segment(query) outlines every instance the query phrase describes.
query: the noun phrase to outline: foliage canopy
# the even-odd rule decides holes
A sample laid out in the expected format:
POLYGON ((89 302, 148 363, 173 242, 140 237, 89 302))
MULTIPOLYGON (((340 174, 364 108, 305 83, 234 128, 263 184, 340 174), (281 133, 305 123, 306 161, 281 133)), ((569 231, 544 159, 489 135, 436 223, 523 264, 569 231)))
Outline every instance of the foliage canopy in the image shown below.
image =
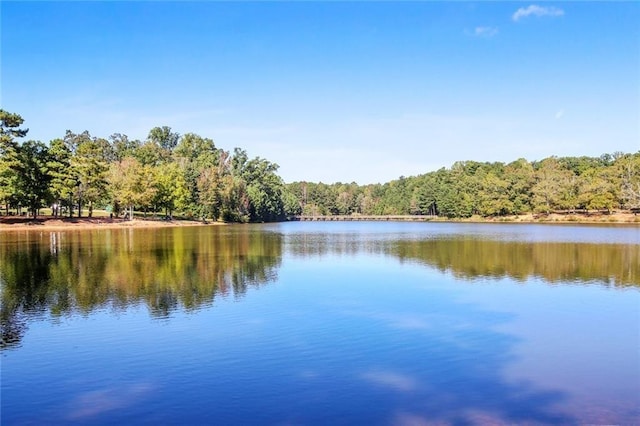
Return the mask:
POLYGON ((85 207, 91 217, 94 207, 109 208, 117 215, 126 212, 132 216, 134 209, 173 216, 174 212, 193 218, 242 222, 278 221, 292 215, 435 215, 453 218, 514 215, 532 212, 629 209, 640 209, 640 152, 605 154, 599 157, 551 157, 531 162, 522 158, 507 164, 499 162, 458 161, 450 167, 412 177, 404 177, 382 184, 363 185, 339 183, 330 184, 303 182, 284 183, 277 173, 278 165, 262 158, 250 158, 245 150, 236 147, 232 152, 217 148, 213 140, 193 133, 179 134, 167 126, 151 128, 146 141, 132 140, 122 133, 114 133, 107 139, 93 136, 87 131, 76 133, 70 131, 46 145, 38 141, 18 142, 29 130, 20 128, 24 121, 20 115, 0 110, 0 201, 6 211, 25 208, 35 217, 42 206, 50 205, 54 215, 81 216, 85 207))

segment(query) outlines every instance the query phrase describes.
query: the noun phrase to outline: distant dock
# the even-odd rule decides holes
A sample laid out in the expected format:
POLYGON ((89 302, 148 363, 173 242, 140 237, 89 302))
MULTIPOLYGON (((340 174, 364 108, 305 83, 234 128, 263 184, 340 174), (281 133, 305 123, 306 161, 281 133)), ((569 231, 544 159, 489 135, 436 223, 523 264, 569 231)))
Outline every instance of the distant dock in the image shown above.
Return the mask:
POLYGON ((432 215, 303 215, 299 216, 294 216, 289 219, 292 221, 429 221, 437 219, 438 216, 432 215))

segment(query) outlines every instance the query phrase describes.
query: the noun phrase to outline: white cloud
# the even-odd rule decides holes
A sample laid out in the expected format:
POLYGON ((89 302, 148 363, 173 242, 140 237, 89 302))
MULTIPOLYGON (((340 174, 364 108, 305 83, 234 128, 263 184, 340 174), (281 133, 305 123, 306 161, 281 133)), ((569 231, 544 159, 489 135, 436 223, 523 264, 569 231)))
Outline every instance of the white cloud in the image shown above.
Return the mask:
POLYGON ((480 26, 475 28, 473 34, 478 37, 483 37, 487 38, 495 36, 498 32, 498 28, 494 27, 482 26, 480 26))
POLYGON ((372 370, 361 375, 361 378, 373 384, 389 388, 396 391, 405 392, 414 391, 418 386, 418 382, 410 376, 392 371, 382 370, 372 370))
POLYGON ((547 7, 544 7, 536 5, 531 5, 525 8, 519 8, 512 16, 513 21, 517 21, 523 18, 531 16, 541 17, 544 16, 556 17, 565 15, 562 9, 551 6, 547 7))
POLYGON ((148 383, 133 383, 133 384, 109 388, 100 389, 81 393, 71 401, 67 416, 67 420, 80 421, 94 419, 107 414, 139 403, 146 398, 155 390, 154 386, 148 383))
POLYGON ((560 110, 556 112, 555 117, 557 119, 559 119, 563 117, 565 112, 565 110, 564 109, 560 109, 560 110))

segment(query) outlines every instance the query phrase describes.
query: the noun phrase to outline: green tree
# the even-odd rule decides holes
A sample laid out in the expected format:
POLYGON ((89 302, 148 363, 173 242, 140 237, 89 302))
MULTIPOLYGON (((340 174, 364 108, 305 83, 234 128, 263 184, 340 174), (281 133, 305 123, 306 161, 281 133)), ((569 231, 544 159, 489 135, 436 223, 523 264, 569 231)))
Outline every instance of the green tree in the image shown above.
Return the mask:
POLYGON ((166 215, 172 217, 174 210, 179 209, 183 210, 188 207, 190 194, 188 186, 183 173, 183 169, 175 162, 170 162, 161 164, 157 166, 154 173, 155 177, 156 194, 155 203, 158 207, 164 209, 166 215))
POLYGON ((224 221, 241 222, 248 222, 250 219, 249 212, 250 202, 247 190, 247 184, 242 175, 243 169, 247 162, 247 157, 246 152, 236 148, 233 155, 225 151, 219 151, 218 169, 221 180, 221 216, 224 221))
POLYGON ((400 214, 409 214, 411 209, 412 189, 410 184, 410 180, 402 176, 400 178, 384 184, 383 187, 383 195, 380 201, 382 211, 381 214, 389 215, 400 214))
POLYGON ((8 213, 10 204, 18 204, 18 196, 17 177, 15 169, 19 164, 18 151, 18 144, 15 138, 22 138, 28 133, 28 129, 19 129, 25 120, 18 114, 8 112, 0 108, 0 201, 4 202, 7 215, 8 213))
POLYGON ((606 210, 610 212, 614 207, 616 202, 615 187, 611 174, 611 170, 603 168, 585 170, 581 177, 579 188, 579 201, 586 209, 597 210, 606 210))
POLYGON ((417 214, 430 215, 439 215, 438 201, 441 190, 441 176, 446 173, 444 169, 442 169, 437 172, 429 173, 420 177, 416 183, 417 185, 414 191, 414 202, 417 214))
POLYGON ((536 175, 531 163, 522 158, 517 160, 506 165, 504 171, 504 178, 508 183, 507 187, 508 195, 513 207, 513 214, 521 214, 527 212, 531 212, 532 208, 532 189, 535 182, 536 175))
POLYGON ((101 140, 89 137, 82 140, 78 143, 74 155, 71 160, 71 167, 77 178, 78 185, 75 192, 78 208, 78 217, 82 216, 82 208, 85 203, 88 203, 89 212, 88 214, 90 218, 93 212, 94 204, 103 199, 106 194, 105 180, 108 169, 108 163, 105 158, 105 148, 101 140))
POLYGON ((50 142, 48 167, 51 178, 50 187, 52 197, 54 201, 53 214, 55 216, 61 215, 61 207, 66 204, 69 209, 72 209, 74 189, 77 183, 71 169, 71 153, 68 146, 65 143, 63 139, 55 139, 50 142))
POLYGON ((339 191, 335 202, 336 206, 337 213, 341 215, 349 215, 355 211, 355 201, 353 193, 347 188, 342 185, 336 190, 339 191))
POLYGON ((294 193, 290 191, 289 187, 285 187, 283 194, 283 201, 285 214, 288 216, 296 216, 301 215, 303 210, 301 204, 299 200, 294 193))
POLYGON ((216 220, 220 217, 222 205, 222 198, 221 177, 216 167, 208 167, 202 170, 197 180, 198 197, 200 208, 200 213, 203 218, 209 218, 216 220))
POLYGON ((24 120, 19 114, 13 113, 0 109, 0 142, 12 141, 16 138, 21 138, 27 135, 29 129, 20 129, 19 127, 23 124, 24 120))
POLYGON ((129 219, 133 219, 133 210, 135 205, 140 204, 143 198, 143 182, 144 178, 143 167, 135 158, 130 157, 126 157, 121 161, 117 162, 110 165, 107 175, 107 179, 113 204, 125 207, 128 215, 129 219))
POLYGON ((541 161, 536 172, 536 182, 532 189, 533 199, 532 198, 533 206, 536 211, 549 213, 555 209, 560 209, 573 208, 577 203, 577 193, 575 185, 575 175, 571 171, 564 169, 556 157, 550 157, 541 161))
POLYGON ((502 216, 514 213, 515 208, 509 196, 509 182, 494 173, 491 172, 484 175, 481 184, 481 189, 478 195, 479 201, 479 211, 482 216, 502 216))
POLYGON ((438 196, 438 204, 439 214, 443 215, 450 218, 463 218, 470 217, 474 212, 476 182, 472 174, 473 170, 467 170, 465 162, 457 162, 452 166, 451 170, 442 173, 441 179, 441 185, 438 196))
POLYGON ((233 222, 248 222, 250 218, 249 215, 249 207, 250 203, 247 191, 246 184, 242 178, 228 174, 223 177, 221 194, 222 198, 222 209, 221 216, 224 221, 233 222))
POLYGON ((23 204, 27 206, 34 219, 37 217, 39 209, 46 204, 50 197, 49 186, 51 178, 48 168, 49 156, 47 146, 41 142, 31 140, 24 143, 19 147, 18 154, 19 163, 15 169, 17 176, 17 186, 22 199, 23 204))
POLYGON ((134 157, 141 144, 140 140, 130 140, 126 134, 114 133, 109 137, 114 156, 113 160, 111 162, 123 160, 126 157, 134 157))
POLYGON ((153 207, 154 213, 155 215, 156 208, 155 203, 158 191, 158 188, 156 176, 157 168, 147 165, 142 165, 139 171, 140 176, 139 187, 139 191, 137 204, 143 208, 145 217, 150 207, 153 207))
POLYGON ((619 201, 622 206, 629 209, 640 209, 640 152, 633 154, 622 154, 617 157, 613 165, 615 172, 619 178, 617 182, 620 188, 619 195, 619 201))
POLYGON ((205 138, 193 133, 188 133, 183 136, 174 150, 174 154, 178 159, 187 160, 195 163, 199 168, 203 168, 217 165, 218 163, 219 152, 216 148, 213 139, 205 138))
POLYGON ((257 157, 253 159, 246 161, 247 156, 245 152, 241 150, 237 150, 235 154, 241 156, 237 161, 232 161, 235 173, 246 182, 247 193, 249 202, 249 212, 250 220, 254 222, 263 222, 279 220, 284 218, 284 205, 282 196, 284 187, 282 180, 276 173, 278 169, 278 165, 261 158, 257 157))
POLYGON ((147 139, 161 147, 165 150, 170 152, 176 147, 180 138, 180 134, 172 131, 171 127, 165 126, 160 127, 155 127, 150 130, 147 139))
MULTIPOLYGON (((198 182, 201 174, 206 168, 217 168, 219 165, 219 152, 216 148, 213 140, 191 133, 183 135, 173 152, 173 157, 183 171, 185 181, 189 190, 189 198, 185 208, 188 215, 198 215, 203 213, 200 199, 198 182)), ((200 183, 200 187, 203 188, 204 183, 200 183)))
POLYGON ((164 163, 170 161, 170 153, 155 142, 151 141, 148 141, 138 146, 133 152, 133 155, 141 165, 156 166, 164 163))

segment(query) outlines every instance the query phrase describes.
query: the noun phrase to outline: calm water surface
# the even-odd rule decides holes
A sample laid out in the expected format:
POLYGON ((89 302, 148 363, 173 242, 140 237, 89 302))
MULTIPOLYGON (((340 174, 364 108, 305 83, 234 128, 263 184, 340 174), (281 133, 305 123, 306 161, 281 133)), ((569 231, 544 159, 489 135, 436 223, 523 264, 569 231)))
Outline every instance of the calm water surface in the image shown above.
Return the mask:
POLYGON ((392 425, 449 424, 640 424, 640 227, 415 223, 289 223, 273 225, 53 232, 0 232, 0 283, 2 287, 1 424, 369 424, 392 425))

